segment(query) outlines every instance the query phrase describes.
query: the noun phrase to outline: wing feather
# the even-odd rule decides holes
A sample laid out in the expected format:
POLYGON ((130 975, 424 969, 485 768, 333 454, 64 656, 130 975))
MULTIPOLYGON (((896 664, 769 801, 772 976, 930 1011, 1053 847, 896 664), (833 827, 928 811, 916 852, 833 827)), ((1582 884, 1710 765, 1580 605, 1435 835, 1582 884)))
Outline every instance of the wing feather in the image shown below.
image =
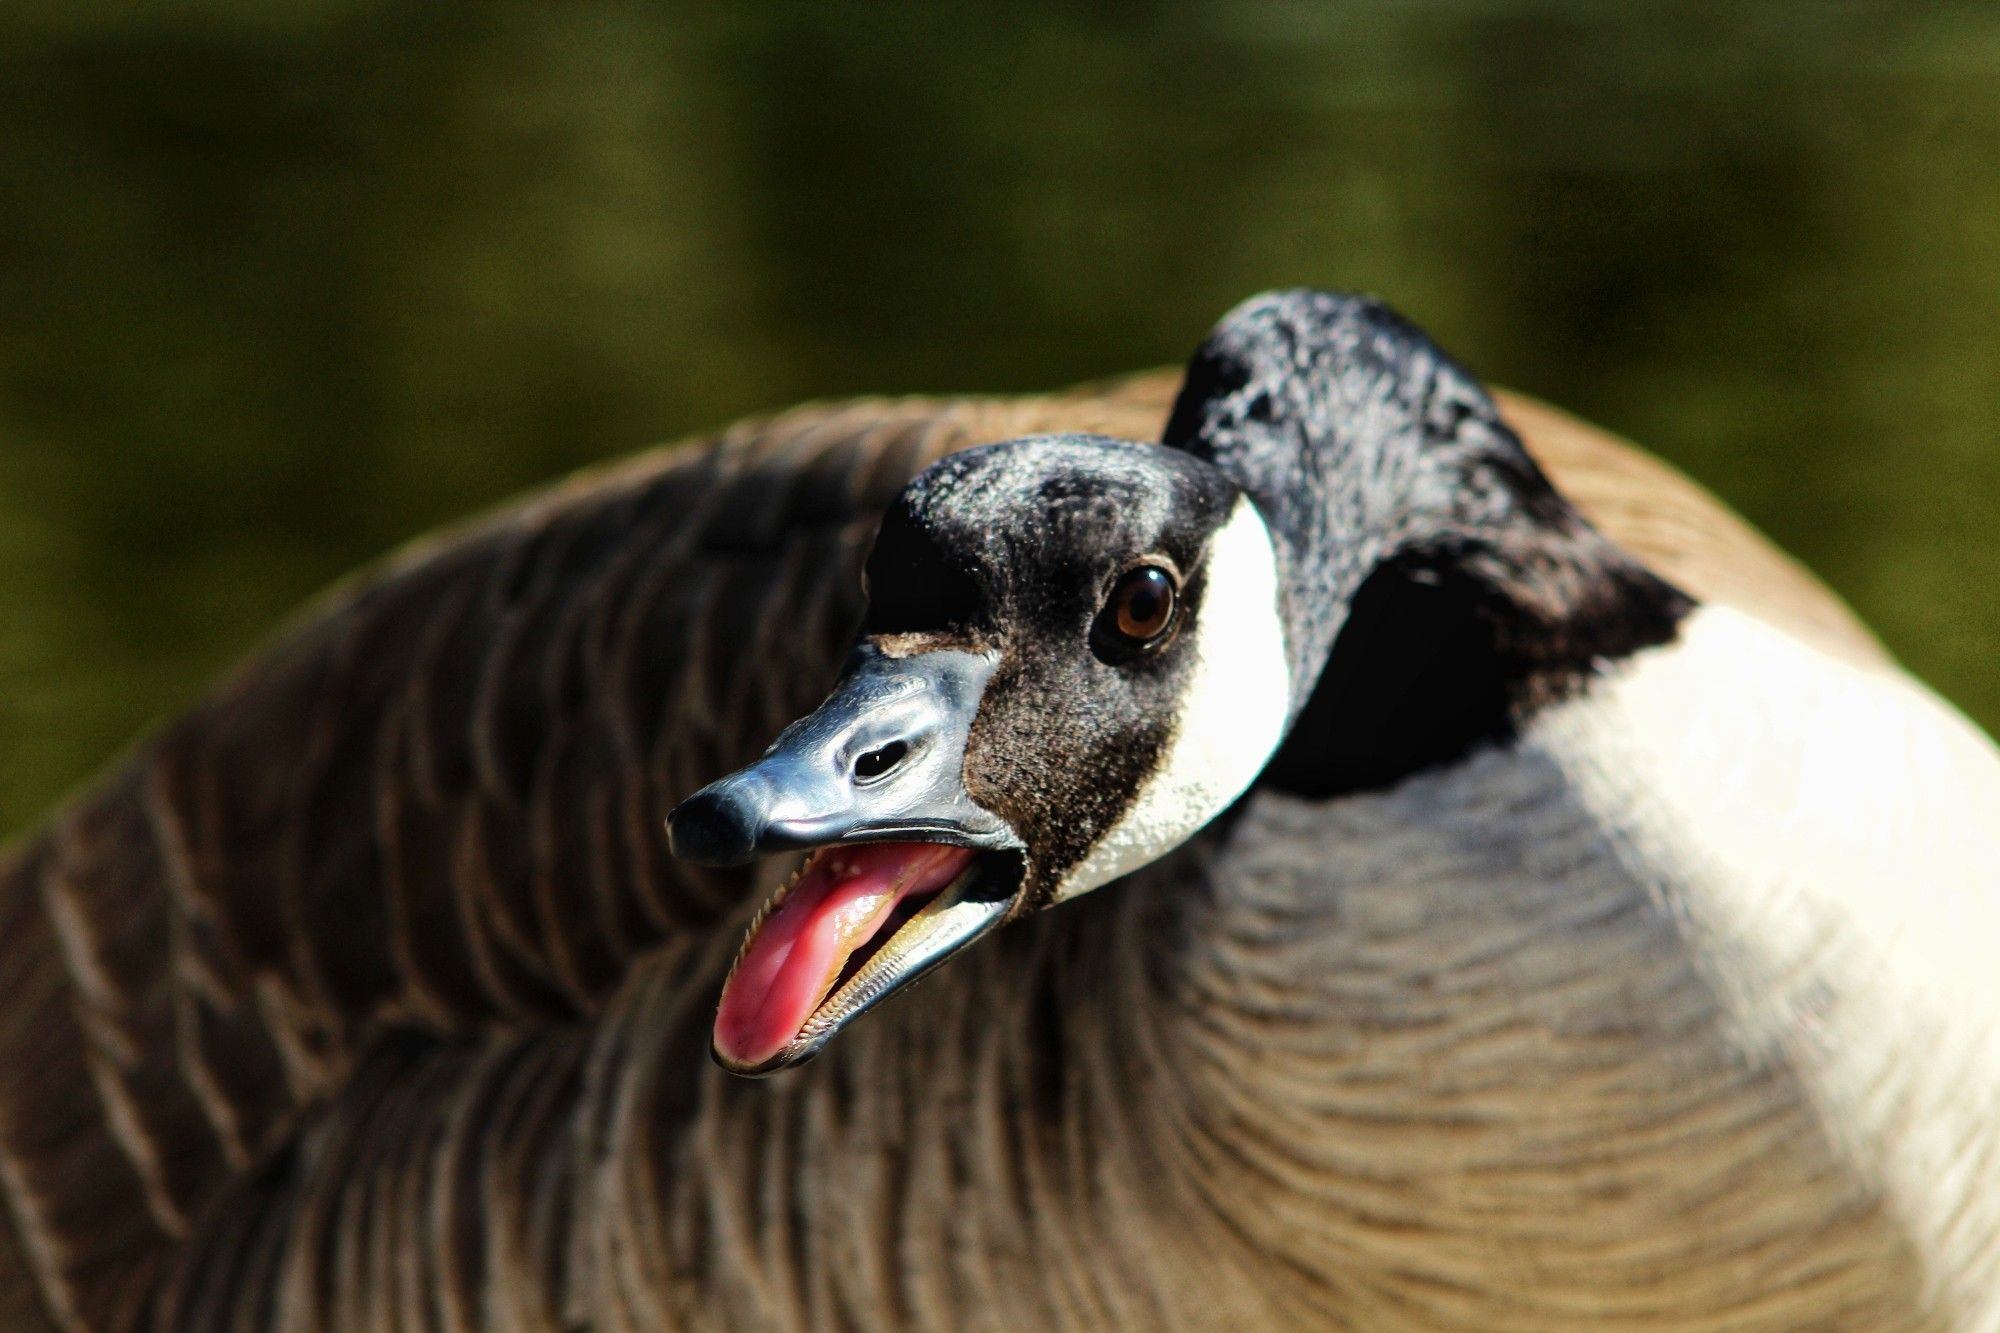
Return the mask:
MULTIPOLYGON (((1156 439, 1176 383, 1164 373, 1043 398, 869 401, 796 410, 604 469, 405 552, 322 600, 271 647, 0 864, 0 1178, 12 1226, 0 1228, 0 1316, 37 1308, 90 1327, 116 1327, 156 1295, 198 1327, 249 1326, 252 1314, 303 1328, 345 1313, 371 1327, 436 1292, 445 1327, 475 1326, 488 1299, 553 1325, 566 1220, 552 1215, 567 1157, 533 1150, 622 1037, 577 1041, 650 957, 650 986, 694 974, 745 905, 749 874, 682 867, 666 854, 662 819, 675 799, 747 758, 824 692, 859 613, 858 569, 882 506, 927 461, 972 443, 1056 429, 1156 439), (399 1232, 424 1200, 442 1241, 399 1232), (317 1198, 306 1183, 354 1173, 370 1183, 317 1198), (191 1231, 203 1236, 196 1261, 173 1275, 176 1249, 191 1231), (242 1290, 275 1293, 253 1312, 231 1307, 242 1290)), ((1526 399, 1505 404, 1557 481, 1612 535, 1698 594, 1731 600, 1853 658, 1881 655, 1839 602, 1684 479, 1621 443, 1526 399)))

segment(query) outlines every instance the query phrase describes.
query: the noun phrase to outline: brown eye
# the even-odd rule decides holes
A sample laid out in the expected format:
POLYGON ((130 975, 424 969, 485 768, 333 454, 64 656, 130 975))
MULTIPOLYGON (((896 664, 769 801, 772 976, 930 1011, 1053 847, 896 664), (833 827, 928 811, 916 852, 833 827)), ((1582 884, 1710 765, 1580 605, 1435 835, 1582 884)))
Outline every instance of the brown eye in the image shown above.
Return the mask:
POLYGON ((1171 576, 1160 567, 1147 565, 1134 569, 1123 576, 1113 590, 1109 604, 1111 625, 1119 637, 1134 646, 1146 645, 1161 637, 1173 624, 1177 601, 1177 592, 1171 576))

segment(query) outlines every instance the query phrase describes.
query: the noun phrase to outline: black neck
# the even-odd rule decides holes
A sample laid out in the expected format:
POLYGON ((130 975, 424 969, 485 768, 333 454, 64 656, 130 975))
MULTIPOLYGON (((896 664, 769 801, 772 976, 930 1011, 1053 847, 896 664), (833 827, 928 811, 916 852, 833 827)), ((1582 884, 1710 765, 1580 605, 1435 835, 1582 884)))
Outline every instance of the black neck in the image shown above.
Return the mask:
POLYGON ((1228 317, 1195 356, 1164 439, 1222 467, 1258 502, 1280 549, 1293 683, 1293 728, 1266 781, 1316 797, 1378 787, 1512 735, 1530 712, 1570 693, 1604 662, 1671 639, 1692 602, 1596 532, 1550 484, 1477 382, 1409 323, 1373 299, 1294 291, 1256 298, 1228 317))

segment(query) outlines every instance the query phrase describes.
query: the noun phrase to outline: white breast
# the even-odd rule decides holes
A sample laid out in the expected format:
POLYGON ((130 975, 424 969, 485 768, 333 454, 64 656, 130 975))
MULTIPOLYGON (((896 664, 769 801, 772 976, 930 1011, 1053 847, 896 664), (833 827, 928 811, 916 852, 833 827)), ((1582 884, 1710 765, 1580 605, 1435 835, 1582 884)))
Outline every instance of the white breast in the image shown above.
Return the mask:
POLYGON ((1967 1327, 2000 1328, 2000 869, 2000 752, 1945 704, 1899 674, 1844 665, 1739 612, 1709 607, 1694 614, 1679 641, 1618 665, 1579 698, 1541 712, 1519 739, 1380 791, 1320 803, 1269 793, 1249 806, 1209 869, 1215 892, 1185 897, 1179 989, 1191 997, 1186 1068, 1216 1069, 1231 1134, 1283 1148, 1283 1171, 1232 1172, 1214 1191, 1258 1250, 1343 1281, 1356 1327, 1906 1327, 1926 1298, 1955 1304, 1967 1327))
POLYGON ((1739 612, 1711 606, 1694 615, 1677 645, 1639 656, 1588 699, 1550 712, 1523 740, 1566 772, 1578 795, 1622 840, 1631 865, 1685 921, 1688 936, 1733 1014, 1746 1060, 1783 1062, 1798 1070, 1821 1112, 1918 1238, 1937 1285, 1973 1301, 2000 1283, 2000 750, 1956 711, 1903 674, 1840 663, 1739 612))

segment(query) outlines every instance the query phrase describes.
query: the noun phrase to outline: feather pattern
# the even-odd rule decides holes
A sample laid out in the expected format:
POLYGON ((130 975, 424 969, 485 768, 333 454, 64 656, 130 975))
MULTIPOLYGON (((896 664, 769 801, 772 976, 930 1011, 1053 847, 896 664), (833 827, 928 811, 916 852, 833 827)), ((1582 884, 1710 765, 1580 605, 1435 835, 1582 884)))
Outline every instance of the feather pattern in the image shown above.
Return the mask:
MULTIPOLYGON (((1247 1081, 1293 1079, 1269 1042, 1310 1043, 1255 937, 1282 931, 1296 904, 1271 903, 1217 925, 1187 915, 1211 893, 1107 895, 1008 933, 854 1035, 812 1075, 754 1088, 721 1077, 705 1058, 712 994, 754 897, 752 877, 671 861, 660 821, 676 798, 745 760, 824 692, 859 610, 857 571, 881 507, 927 461, 973 443, 1054 429, 1157 438, 1174 384, 1156 376, 1044 399, 879 401, 803 409, 594 473, 397 556, 326 598, 264 653, 0 863, 0 1328, 380 1329, 1089 1324, 1312 1316, 1373 1307, 1422 1324, 1475 1275, 1446 1266, 1429 1295, 1394 1294, 1382 1272, 1415 1265, 1422 1236, 1387 1226, 1401 1200, 1362 1159, 1300 1163, 1270 1127, 1245 1135, 1247 1081), (1339 1287, 1298 1258, 1293 1281, 1244 1286, 1245 1264, 1286 1254, 1262 1229, 1305 1216, 1297 1198, 1253 1216, 1238 1175, 1320 1189, 1329 1164, 1354 1168, 1346 1208, 1384 1221, 1339 1287), (1170 960, 1219 948, 1245 951, 1219 973, 1182 975, 1170 960), (1202 1218, 1164 1249, 1133 1217, 1202 1218)), ((1605 436, 1525 399, 1502 400, 1551 474, 1602 527, 1664 574, 1880 671, 1887 659, 1836 601, 1682 478, 1605 436)), ((1358 1143, 1411 1152, 1366 1079, 1347 1085, 1358 1143)), ((1687 1124, 1788 1122, 1718 1093, 1687 1124)), ((1213 883, 1215 850, 1199 844, 1155 873, 1213 883)), ((1461 922, 1446 932, 1474 969, 1494 943, 1461 922)), ((1467 1038, 1497 1059, 1517 1033, 1467 1038)))

